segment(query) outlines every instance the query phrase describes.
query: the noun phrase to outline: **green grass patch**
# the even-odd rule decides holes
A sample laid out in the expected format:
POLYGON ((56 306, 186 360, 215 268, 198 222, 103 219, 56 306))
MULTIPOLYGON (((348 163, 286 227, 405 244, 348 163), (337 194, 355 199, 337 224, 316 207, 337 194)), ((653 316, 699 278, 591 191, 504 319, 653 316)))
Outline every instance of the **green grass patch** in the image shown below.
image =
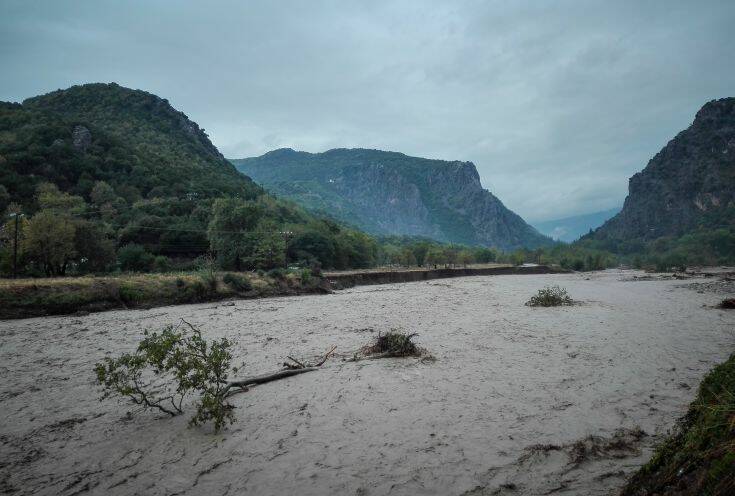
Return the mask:
POLYGON ((621 494, 625 496, 652 495, 687 495, 722 496, 735 494, 735 354, 726 361, 713 369, 705 378, 701 384, 696 398, 674 433, 659 446, 650 461, 630 480, 621 494))
POLYGON ((251 291, 253 287, 250 281, 247 277, 233 273, 225 273, 222 278, 223 283, 231 287, 234 291, 241 292, 246 292, 251 291))

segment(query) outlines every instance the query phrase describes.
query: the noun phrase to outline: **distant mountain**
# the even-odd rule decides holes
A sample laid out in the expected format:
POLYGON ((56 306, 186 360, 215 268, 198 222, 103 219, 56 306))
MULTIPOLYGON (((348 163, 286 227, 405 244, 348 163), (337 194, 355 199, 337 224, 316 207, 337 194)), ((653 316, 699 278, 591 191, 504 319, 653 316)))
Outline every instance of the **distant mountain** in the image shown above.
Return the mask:
POLYGON ((533 225, 539 232, 556 240, 571 243, 590 231, 600 226, 607 220, 611 218, 618 213, 622 209, 618 207, 613 209, 575 216, 535 223, 533 225))
POLYGON ((621 212, 595 231, 589 238, 600 240, 634 240, 647 241, 666 236, 681 236, 699 228, 714 228, 733 223, 735 216, 735 98, 725 98, 708 102, 698 111, 692 124, 689 128, 681 132, 651 159, 643 171, 632 176, 629 182, 629 192, 621 212))
POLYGON ((254 158, 232 160, 238 169, 277 195, 288 198, 312 211, 323 213, 374 234, 423 236, 446 242, 491 246, 506 250, 522 247, 530 248, 552 244, 551 240, 538 232, 520 217, 508 209, 491 193, 483 188, 476 167, 470 162, 433 160, 408 156, 401 153, 364 149, 335 149, 322 153, 297 152, 291 149, 279 149, 254 158))

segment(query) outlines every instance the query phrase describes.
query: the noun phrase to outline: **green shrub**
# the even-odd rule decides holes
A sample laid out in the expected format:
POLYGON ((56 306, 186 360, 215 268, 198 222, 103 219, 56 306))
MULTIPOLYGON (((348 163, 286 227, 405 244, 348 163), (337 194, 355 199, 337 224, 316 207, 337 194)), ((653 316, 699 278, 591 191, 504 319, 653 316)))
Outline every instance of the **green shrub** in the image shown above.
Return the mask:
POLYGON ((268 276, 274 279, 284 279, 286 275, 286 271, 282 268, 276 268, 269 270, 267 273, 268 276))
POLYGON ((161 255, 155 257, 153 266, 156 272, 168 272, 172 270, 172 265, 171 261, 168 257, 161 255))
POLYGON ((205 256, 201 257, 198 271, 198 275, 205 287, 211 292, 216 292, 217 282, 217 265, 215 260, 210 254, 205 256))
POLYGON ((572 305, 574 302, 565 289, 558 286, 550 286, 539 290, 537 294, 531 297, 529 301, 525 303, 528 306, 539 306, 546 307, 568 305, 572 305))
POLYGON ((311 283, 313 278, 311 270, 307 268, 308 269, 303 269, 300 274, 300 278, 301 282, 303 285, 307 285, 311 283))
POLYGON ((119 297, 122 302, 129 305, 133 305, 138 303, 142 301, 144 297, 144 292, 140 288, 133 286, 129 284, 122 284, 119 288, 119 297))
POLYGON ((185 286, 182 300, 188 302, 192 302, 207 301, 211 294, 209 287, 201 280, 196 280, 185 286))
POLYGON ((236 291, 241 292, 246 292, 251 290, 252 286, 248 278, 236 274, 230 273, 226 273, 223 277, 223 282, 229 286, 236 291))
POLYGON ((155 261, 155 257, 151 253, 147 252, 143 246, 131 243, 124 246, 118 251, 117 257, 119 266, 122 271, 137 272, 147 272, 152 269, 155 261))

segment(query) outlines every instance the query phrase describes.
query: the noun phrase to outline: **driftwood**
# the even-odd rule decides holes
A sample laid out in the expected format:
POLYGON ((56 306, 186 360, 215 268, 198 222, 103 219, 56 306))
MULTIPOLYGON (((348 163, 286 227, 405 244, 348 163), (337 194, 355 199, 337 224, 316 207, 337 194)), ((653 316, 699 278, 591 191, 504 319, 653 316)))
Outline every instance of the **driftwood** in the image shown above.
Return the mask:
POLYGON ((223 389, 221 393, 222 397, 227 397, 240 392, 246 391, 248 387, 273 381, 316 370, 324 364, 337 348, 335 344, 324 356, 320 361, 313 365, 305 364, 290 356, 286 357, 297 365, 294 365, 286 362, 283 364, 285 368, 279 371, 269 374, 255 376, 244 379, 229 382, 223 389), (233 387, 238 389, 233 391, 233 387))
POLYGON ((319 370, 315 367, 303 367, 305 368, 287 369, 282 370, 269 374, 261 375, 230 382, 223 388, 221 395, 225 397, 246 390, 247 387, 274 381, 277 380, 299 374, 319 370), (232 388, 239 388, 239 391, 231 391, 232 388))
POLYGON ((290 356, 286 358, 294 363, 283 362, 283 366, 288 369, 296 370, 304 368, 321 367, 335 351, 337 347, 335 344, 324 356, 320 361, 314 364, 306 364, 290 356))
POLYGON ((314 366, 318 367, 322 366, 330 356, 331 355, 333 354, 337 347, 335 344, 325 355, 320 362, 319 362, 314 366))

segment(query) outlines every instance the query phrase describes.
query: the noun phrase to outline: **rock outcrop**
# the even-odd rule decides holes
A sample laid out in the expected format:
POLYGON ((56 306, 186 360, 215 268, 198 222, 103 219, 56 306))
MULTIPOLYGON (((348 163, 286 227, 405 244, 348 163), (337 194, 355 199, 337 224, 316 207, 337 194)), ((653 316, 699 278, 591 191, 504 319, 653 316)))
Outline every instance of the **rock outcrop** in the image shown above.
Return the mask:
POLYGON ((697 113, 693 123, 689 128, 681 132, 650 160, 644 170, 632 176, 629 182, 629 193, 621 212, 590 235, 593 239, 650 240, 665 236, 680 236, 700 227, 718 227, 735 205, 735 98, 726 98, 708 102, 697 113))
POLYGON ((92 137, 91 133, 87 127, 80 125, 74 127, 72 134, 72 142, 74 147, 78 150, 85 152, 92 142, 92 137))

